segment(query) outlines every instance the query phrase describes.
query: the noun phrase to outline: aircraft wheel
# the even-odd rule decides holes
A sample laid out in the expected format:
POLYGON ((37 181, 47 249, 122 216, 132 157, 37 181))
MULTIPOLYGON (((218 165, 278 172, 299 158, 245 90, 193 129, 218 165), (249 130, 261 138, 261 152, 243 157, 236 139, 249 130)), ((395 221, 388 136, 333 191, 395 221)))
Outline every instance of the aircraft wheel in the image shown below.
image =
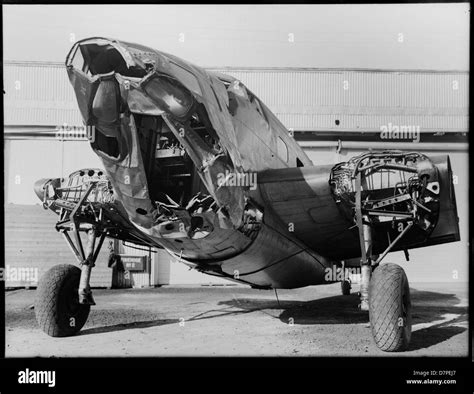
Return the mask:
POLYGON ((78 290, 81 273, 81 270, 76 266, 68 264, 61 264, 53 267, 47 271, 41 279, 37 289, 35 308, 36 319, 41 329, 47 334, 53 337, 62 337, 71 336, 79 332, 87 320, 90 310, 90 305, 79 304, 78 295, 78 290))
POLYGON ((341 282, 341 290, 343 295, 350 295, 351 291, 351 282, 347 280, 345 280, 341 282))
POLYGON ((376 345, 383 351, 392 352, 407 350, 411 337, 411 306, 409 285, 407 277, 403 269, 398 265, 391 263, 381 265, 374 270, 369 287, 369 315, 372 332, 376 345))

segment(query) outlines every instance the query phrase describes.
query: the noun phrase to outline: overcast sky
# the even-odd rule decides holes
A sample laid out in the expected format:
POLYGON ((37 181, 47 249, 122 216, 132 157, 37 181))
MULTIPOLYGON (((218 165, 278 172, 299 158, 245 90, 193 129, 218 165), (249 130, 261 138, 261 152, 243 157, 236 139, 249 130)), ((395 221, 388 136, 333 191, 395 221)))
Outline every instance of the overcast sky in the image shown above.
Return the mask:
POLYGON ((74 40, 95 36, 110 37, 143 44, 171 53, 202 66, 308 67, 355 68, 469 70, 469 3, 455 4, 345 5, 233 5, 229 6, 128 5, 3 5, 3 47, 5 60, 63 61, 74 40))

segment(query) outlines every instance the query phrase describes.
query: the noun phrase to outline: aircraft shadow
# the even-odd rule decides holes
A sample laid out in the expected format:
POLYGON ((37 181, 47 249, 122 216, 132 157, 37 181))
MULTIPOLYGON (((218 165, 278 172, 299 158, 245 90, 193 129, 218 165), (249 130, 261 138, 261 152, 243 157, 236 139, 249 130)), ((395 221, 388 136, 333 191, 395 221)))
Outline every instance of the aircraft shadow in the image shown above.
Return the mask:
POLYGON ((159 320, 154 320, 144 321, 125 323, 107 326, 103 326, 91 328, 87 328, 82 330, 77 334, 78 336, 95 334, 111 332, 115 332, 124 330, 142 328, 146 328, 165 325, 170 324, 178 324, 180 320, 176 319, 163 319, 159 320))
MULTIPOLYGON (((113 325, 87 328, 83 329, 76 335, 87 335, 119 331, 133 329, 147 328, 180 323, 180 319, 159 319, 155 320, 141 321, 136 322, 122 323, 113 325)), ((200 320, 219 318, 220 317, 229 315, 242 314, 253 312, 253 310, 227 310, 231 308, 221 308, 223 309, 210 310, 203 312, 185 320, 185 322, 200 320)))
MULTIPOLYGON (((275 298, 263 299, 240 298, 221 302, 222 304, 250 311, 265 311, 271 315, 271 310, 284 310, 276 317, 285 324, 291 322, 296 325, 341 324, 369 323, 369 317, 368 312, 358 310, 359 298, 355 292, 348 296, 339 295, 308 301, 292 301, 280 300, 279 305, 275 298)), ((427 327, 413 331, 409 351, 427 348, 445 341, 454 336, 467 330, 467 327, 460 327, 455 324, 468 322, 467 306, 459 306, 460 300, 455 294, 448 294, 436 292, 415 290, 411 288, 412 308, 412 325, 436 322, 441 322, 427 327), (452 315, 453 319, 446 321, 446 315, 452 315)))
POLYGON ((235 298, 231 300, 219 302, 219 305, 226 305, 251 311, 267 311, 269 314, 287 324, 291 321, 294 324, 302 324, 306 325, 313 324, 351 324, 369 322, 368 312, 358 310, 359 298, 355 293, 348 296, 334 296, 308 301, 295 301, 281 300, 278 302, 275 297, 267 299, 235 298), (279 315, 272 314, 270 310, 283 310, 279 315))

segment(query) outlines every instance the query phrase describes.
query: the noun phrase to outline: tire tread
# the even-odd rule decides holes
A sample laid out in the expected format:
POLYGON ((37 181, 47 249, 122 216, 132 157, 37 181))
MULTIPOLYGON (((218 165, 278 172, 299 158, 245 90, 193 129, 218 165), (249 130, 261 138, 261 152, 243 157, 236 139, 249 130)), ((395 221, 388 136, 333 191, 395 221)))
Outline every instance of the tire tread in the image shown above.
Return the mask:
POLYGON ((62 324, 62 317, 59 310, 58 304, 60 300, 61 291, 65 282, 70 279, 79 281, 81 272, 79 268, 70 264, 61 264, 53 267, 46 272, 41 279, 37 288, 35 307, 35 313, 38 324, 43 331, 50 336, 57 337, 71 336, 78 332, 82 327, 87 319, 90 309, 90 305, 81 305, 80 311, 76 320, 76 326, 72 327, 62 324))
POLYGON ((408 280, 404 271, 400 266, 391 263, 387 263, 379 266, 374 272, 370 284, 370 290, 369 313, 372 332, 375 341, 378 347, 384 351, 392 352, 405 350, 408 346, 409 338, 411 333, 411 326, 410 307, 408 310, 407 323, 410 327, 398 327, 398 319, 402 314, 402 300, 403 294, 406 290, 409 296, 408 280))

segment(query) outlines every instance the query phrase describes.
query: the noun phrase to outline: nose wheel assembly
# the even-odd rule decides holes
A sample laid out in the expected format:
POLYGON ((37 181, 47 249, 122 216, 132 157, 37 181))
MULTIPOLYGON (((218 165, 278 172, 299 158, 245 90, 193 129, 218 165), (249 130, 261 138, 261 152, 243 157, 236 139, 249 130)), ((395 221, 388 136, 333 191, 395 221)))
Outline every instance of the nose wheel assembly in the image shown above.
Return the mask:
POLYGON ((120 206, 114 203, 113 190, 106 176, 100 170, 91 169, 74 172, 67 180, 57 179, 47 180, 39 189, 39 194, 43 193, 43 204, 46 209, 51 209, 60 216, 55 229, 62 234, 78 262, 78 266, 67 264, 56 265, 45 273, 39 283, 35 311, 39 325, 49 336, 70 336, 78 332, 86 322, 91 305, 95 305, 90 286, 91 273, 106 237, 125 240, 141 245, 146 245, 128 221, 124 220, 125 214, 120 211, 120 206), (84 247, 81 234, 86 234, 84 247))

